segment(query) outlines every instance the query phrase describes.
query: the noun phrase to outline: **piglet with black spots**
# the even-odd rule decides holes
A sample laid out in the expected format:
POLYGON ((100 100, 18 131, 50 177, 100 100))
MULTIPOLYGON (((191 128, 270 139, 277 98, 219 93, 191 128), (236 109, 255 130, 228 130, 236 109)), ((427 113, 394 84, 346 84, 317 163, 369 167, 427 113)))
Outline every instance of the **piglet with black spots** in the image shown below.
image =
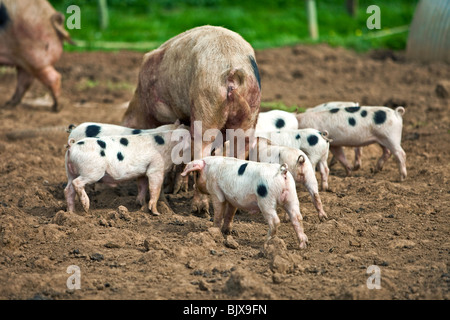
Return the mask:
POLYGON ((68 130, 69 134, 68 141, 72 139, 76 141, 89 137, 93 138, 97 138, 106 136, 121 135, 135 135, 143 133, 152 133, 170 130, 174 130, 181 125, 178 120, 173 124, 163 125, 153 129, 148 129, 144 130, 140 129, 136 129, 118 125, 112 124, 92 122, 84 122, 77 126, 71 125, 68 130))
POLYGON ((231 233, 231 224, 237 208, 254 212, 261 212, 269 226, 267 241, 274 236, 280 223, 276 210, 278 205, 282 205, 289 216, 301 248, 305 248, 308 240, 304 232, 297 194, 294 180, 286 165, 254 162, 229 157, 214 156, 188 162, 182 176, 197 170, 196 186, 200 192, 210 195, 214 210, 214 225, 221 228, 223 233, 231 233))
POLYGON ((375 171, 380 171, 387 160, 393 154, 398 163, 401 181, 405 180, 407 175, 406 164, 406 155, 401 146, 401 142, 404 108, 400 106, 394 110, 383 106, 353 106, 351 107, 338 107, 323 111, 298 114, 297 119, 299 124, 299 128, 314 128, 328 131, 329 136, 332 140, 330 146, 330 150, 333 154, 344 166, 349 175, 352 169, 344 156, 343 147, 362 147, 370 144, 377 143, 383 148, 383 154, 377 163, 375 171))
POLYGON ((330 141, 327 136, 329 134, 325 131, 321 131, 309 128, 308 129, 286 130, 278 131, 256 131, 255 136, 260 137, 267 138, 274 144, 285 146, 302 150, 308 157, 314 169, 317 167, 321 175, 322 182, 321 189, 326 190, 329 188, 328 183, 328 179, 329 169, 327 163, 330 141))
MULTIPOLYGON (((73 138, 69 143, 66 155, 66 170, 68 181, 65 193, 69 213, 75 211, 75 197, 77 193, 85 211, 88 212, 90 204, 89 198, 85 190, 85 185, 97 182, 102 182, 111 186, 115 186, 121 182, 138 178, 138 183, 147 187, 150 193, 149 210, 155 215, 159 215, 157 208, 157 202, 159 198, 165 174, 173 167, 172 149, 181 142, 171 140, 172 134, 176 131, 165 131, 160 133, 122 136, 107 136, 100 138, 87 138, 75 142, 73 138)), ((146 188, 140 187, 137 202, 145 208, 146 188)), ((186 145, 183 150, 190 146, 186 145)))
POLYGON ((255 131, 272 131, 289 130, 293 130, 298 129, 298 122, 296 118, 295 114, 286 111, 280 110, 273 110, 265 112, 259 112, 258 119, 256 125, 255 131))
POLYGON ((255 146, 249 153, 257 152, 257 158, 258 162, 265 162, 282 164, 286 163, 289 171, 294 178, 295 182, 303 185, 307 190, 310 195, 317 212, 320 220, 326 219, 327 217, 322 204, 318 189, 318 183, 315 175, 315 171, 307 155, 301 150, 297 148, 288 147, 280 145, 275 145, 269 140, 261 137, 257 137, 255 146))
MULTIPOLYGON (((343 101, 328 101, 330 102, 323 103, 311 108, 306 109, 305 113, 311 112, 315 112, 329 110, 333 109, 335 112, 340 109, 348 107, 359 107, 359 102, 343 101)), ((354 149, 355 156, 354 161, 353 170, 358 170, 361 166, 362 148, 356 146, 354 149)), ((330 167, 337 162, 334 155, 329 165, 330 167)))
POLYGON ((359 106, 359 102, 343 101, 330 101, 315 106, 315 107, 308 108, 305 112, 314 112, 328 110, 335 108, 348 107, 359 106))

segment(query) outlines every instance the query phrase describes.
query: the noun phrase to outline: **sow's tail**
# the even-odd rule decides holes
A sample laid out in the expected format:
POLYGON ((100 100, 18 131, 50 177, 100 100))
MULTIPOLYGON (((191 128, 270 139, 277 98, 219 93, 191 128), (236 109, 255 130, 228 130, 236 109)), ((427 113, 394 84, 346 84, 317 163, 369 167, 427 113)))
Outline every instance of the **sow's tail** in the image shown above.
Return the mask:
POLYGON ((254 75, 247 73, 249 72, 242 68, 234 68, 225 73, 225 82, 226 96, 223 110, 228 110, 227 122, 225 125, 226 128, 235 129, 240 129, 246 130, 254 127, 256 123, 259 107, 260 97, 261 93, 257 82, 252 79, 254 75))
POLYGON ((73 45, 77 44, 71 39, 70 35, 66 29, 65 31, 64 24, 64 20, 65 18, 63 14, 59 12, 55 12, 51 17, 51 22, 53 26, 61 40, 64 40, 73 45))

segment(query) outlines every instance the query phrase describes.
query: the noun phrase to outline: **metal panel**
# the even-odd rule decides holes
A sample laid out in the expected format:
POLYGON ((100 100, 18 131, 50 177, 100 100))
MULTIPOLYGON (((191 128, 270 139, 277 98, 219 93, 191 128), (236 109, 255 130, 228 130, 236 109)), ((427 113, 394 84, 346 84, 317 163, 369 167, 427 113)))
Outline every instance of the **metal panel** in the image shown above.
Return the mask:
POLYGON ((407 46, 407 58, 413 60, 425 62, 434 61, 444 61, 450 64, 450 0, 420 0, 417 6, 411 26, 407 46))

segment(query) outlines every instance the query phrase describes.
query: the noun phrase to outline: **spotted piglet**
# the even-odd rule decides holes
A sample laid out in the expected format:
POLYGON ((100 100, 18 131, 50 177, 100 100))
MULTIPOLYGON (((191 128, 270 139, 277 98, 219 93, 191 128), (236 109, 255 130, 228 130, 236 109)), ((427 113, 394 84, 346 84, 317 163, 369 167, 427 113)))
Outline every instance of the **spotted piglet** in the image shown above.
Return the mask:
POLYGON ((328 179, 329 169, 327 163, 330 141, 327 137, 328 133, 325 131, 320 131, 315 129, 307 128, 308 129, 286 130, 277 132, 275 131, 257 131, 255 134, 256 137, 263 137, 269 139, 274 144, 285 146, 302 150, 308 157, 314 169, 317 167, 321 175, 322 186, 321 186, 322 190, 328 190, 328 179))
MULTIPOLYGON (((329 110, 338 108, 355 107, 359 106, 359 102, 341 101, 328 101, 330 102, 323 103, 311 108, 306 109, 305 113, 310 112, 315 112, 329 110)), ((361 168, 362 147, 355 147, 354 150, 355 155, 354 160, 353 170, 357 170, 361 168)), ((337 161, 334 156, 333 156, 330 162, 329 167, 333 166, 337 161)))
MULTIPOLYGON (((155 215, 159 215, 156 204, 159 198, 165 174, 172 168, 172 149, 180 142, 171 140, 171 135, 176 131, 164 131, 159 133, 122 136, 107 136, 100 138, 88 138, 82 139, 76 142, 73 138, 70 142, 66 154, 66 170, 68 181, 65 193, 69 213, 75 211, 75 197, 77 193, 85 211, 88 212, 90 204, 89 199, 84 188, 88 184, 99 182, 114 186, 121 182, 138 178, 138 183, 147 186, 150 193, 149 210, 155 215)), ((138 196, 138 202, 145 208, 146 188, 141 187, 138 196)), ((182 146, 186 148, 190 146, 182 146)))
MULTIPOLYGON (((113 124, 92 122, 85 122, 78 125, 79 126, 70 125, 68 129, 69 134, 68 141, 72 139, 76 142, 79 140, 90 137, 101 138, 99 137, 118 135, 127 135, 148 134, 180 128, 189 129, 186 126, 182 127, 178 119, 174 124, 163 125, 152 129, 136 129, 113 124)), ((148 189, 148 186, 144 183, 145 179, 140 183, 138 185, 138 193, 143 192, 148 189), (144 191, 139 190, 143 187, 144 191)), ((179 168, 176 168, 177 175, 174 179, 179 179, 174 182, 174 188, 180 188, 180 180, 178 176, 180 172, 179 168)), ((166 199, 162 196, 164 201, 166 199)))
POLYGON ((213 156, 189 162, 181 175, 186 175, 191 172, 198 171, 198 177, 196 177, 196 186, 200 192, 210 195, 214 210, 214 226, 221 227, 222 233, 229 233, 235 213, 238 208, 252 212, 261 212, 269 226, 267 241, 274 236, 280 223, 276 209, 278 205, 282 205, 289 216, 301 248, 305 248, 308 240, 304 232, 297 194, 295 186, 295 182, 286 165, 273 164, 242 160, 230 157, 213 156))
POLYGON ((343 147, 360 147, 375 143, 377 143, 383 148, 383 154, 376 164, 376 171, 380 171, 387 160, 393 154, 398 163, 401 181, 405 180, 407 175, 406 166, 406 155, 401 146, 401 142, 404 108, 400 106, 394 110, 387 107, 379 106, 352 106, 354 107, 336 108, 325 111, 314 112, 297 114, 297 119, 299 124, 299 128, 314 128, 322 130, 327 130, 332 141, 330 145, 330 150, 343 165, 349 175, 352 169, 348 163, 343 152, 343 147))
POLYGON ((327 218, 327 217, 322 204, 318 189, 318 183, 315 175, 315 171, 309 159, 303 151, 297 148, 293 148, 279 145, 272 144, 270 140, 261 137, 257 137, 255 147, 250 151, 251 155, 253 151, 257 152, 257 158, 258 162, 265 162, 282 164, 286 163, 289 171, 292 175, 296 183, 301 183, 307 190, 310 195, 317 212, 320 220, 327 218))
POLYGON ((100 137, 118 135, 134 135, 142 133, 153 133, 163 131, 171 130, 175 130, 181 124, 178 120, 173 124, 163 125, 159 127, 152 129, 135 129, 118 125, 104 123, 88 122, 81 123, 80 125, 76 126, 71 125, 68 130, 69 134, 68 141, 72 139, 76 141, 86 138, 91 137, 99 138, 100 137))
POLYGON ((306 112, 314 112, 328 110, 339 107, 348 107, 359 106, 359 102, 341 101, 331 101, 317 105, 314 107, 306 109, 305 113, 306 112))
POLYGON ((293 130, 298 129, 298 122, 296 118, 295 114, 280 110, 270 110, 272 111, 262 112, 259 113, 255 131, 270 131, 289 130, 293 130))

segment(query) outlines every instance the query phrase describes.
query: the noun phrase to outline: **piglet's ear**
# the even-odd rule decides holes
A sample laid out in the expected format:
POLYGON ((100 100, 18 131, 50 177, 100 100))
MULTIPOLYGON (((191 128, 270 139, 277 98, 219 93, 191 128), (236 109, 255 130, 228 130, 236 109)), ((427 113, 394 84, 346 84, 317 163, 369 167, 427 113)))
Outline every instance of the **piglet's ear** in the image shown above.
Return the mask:
POLYGON ((204 168, 205 164, 204 160, 197 160, 187 164, 184 170, 181 174, 183 177, 193 171, 200 171, 204 168))

